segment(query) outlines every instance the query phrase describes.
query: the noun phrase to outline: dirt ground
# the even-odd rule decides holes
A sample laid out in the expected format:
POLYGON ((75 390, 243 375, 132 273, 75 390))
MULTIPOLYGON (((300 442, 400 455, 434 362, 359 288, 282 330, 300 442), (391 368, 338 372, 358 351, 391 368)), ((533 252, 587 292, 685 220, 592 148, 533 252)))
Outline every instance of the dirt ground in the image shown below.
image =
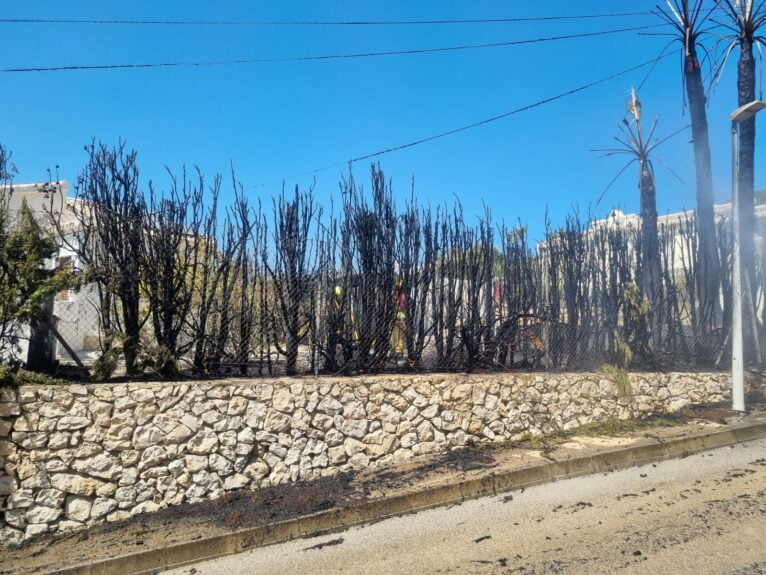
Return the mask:
POLYGON ((678 458, 531 487, 497 495, 492 494, 463 503, 402 516, 309 539, 304 538, 201 561, 160 573, 167 575, 280 575, 287 573, 309 573, 313 575, 404 575, 616 575, 678 574, 691 575, 765 575, 766 549, 762 543, 766 513, 766 438, 748 442, 678 458))
MULTIPOLYGON (((124 555, 148 548, 162 548, 181 542, 188 542, 249 528, 268 525, 331 509, 340 509, 360 504, 365 501, 438 480, 444 476, 489 469, 511 458, 517 458, 519 463, 537 461, 558 449, 571 448, 573 434, 558 434, 514 445, 481 445, 452 451, 437 457, 423 458, 405 465, 384 469, 368 469, 358 473, 346 473, 308 483, 302 482, 254 490, 232 492, 214 501, 165 508, 155 513, 136 516, 127 521, 97 526, 86 531, 34 541, 17 549, 4 550, 0 556, 0 574, 39 574, 86 562, 124 555)), ((668 416, 657 416, 623 427, 616 422, 609 422, 582 430, 592 437, 590 444, 614 445, 655 434, 683 435, 686 428, 690 431, 724 423, 738 417, 724 406, 703 406, 668 416), (607 437, 618 437, 614 442, 607 437)))

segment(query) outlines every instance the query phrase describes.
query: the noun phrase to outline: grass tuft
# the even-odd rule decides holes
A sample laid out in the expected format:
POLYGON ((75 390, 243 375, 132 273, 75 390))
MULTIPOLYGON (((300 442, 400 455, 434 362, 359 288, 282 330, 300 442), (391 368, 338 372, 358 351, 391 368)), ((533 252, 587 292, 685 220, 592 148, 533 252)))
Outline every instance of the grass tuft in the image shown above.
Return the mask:
POLYGON ((53 377, 42 373, 29 371, 22 369, 12 369, 6 366, 0 365, 0 387, 17 387, 23 385, 63 385, 71 382, 53 377))
POLYGON ((617 386, 618 394, 622 397, 626 397, 632 395, 632 387, 630 381, 630 376, 625 368, 610 364, 603 364, 597 369, 597 373, 601 374, 611 381, 617 386))

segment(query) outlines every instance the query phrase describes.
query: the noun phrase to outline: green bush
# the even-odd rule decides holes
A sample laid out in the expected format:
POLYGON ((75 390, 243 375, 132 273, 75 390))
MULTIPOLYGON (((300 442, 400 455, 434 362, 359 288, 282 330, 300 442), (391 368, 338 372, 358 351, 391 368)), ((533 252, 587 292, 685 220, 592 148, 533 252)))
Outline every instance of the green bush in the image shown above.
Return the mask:
POLYGON ((24 385, 62 385, 70 382, 41 373, 21 369, 16 369, 4 365, 0 365, 0 387, 16 387, 24 385))
POLYGON ((628 371, 623 367, 617 366, 610 364, 603 364, 596 370, 599 374, 603 375, 617 386, 618 392, 621 397, 626 397, 632 395, 632 388, 628 371))
POLYGON ((93 378, 97 381, 106 381, 110 379, 116 370, 120 352, 120 350, 116 348, 110 348, 103 353, 93 364, 92 369, 93 378))

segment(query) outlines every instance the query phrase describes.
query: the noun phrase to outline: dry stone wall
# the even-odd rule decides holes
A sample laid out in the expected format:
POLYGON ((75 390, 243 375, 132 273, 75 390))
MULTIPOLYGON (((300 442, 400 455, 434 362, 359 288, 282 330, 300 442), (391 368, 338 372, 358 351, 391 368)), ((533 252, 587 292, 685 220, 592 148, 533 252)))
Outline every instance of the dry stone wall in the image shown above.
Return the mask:
POLYGON ((16 389, 0 389, 0 542, 12 545, 41 534, 74 530, 105 521, 118 521, 166 506, 215 498, 230 490, 261 487, 374 466, 382 466, 476 442, 509 440, 524 434, 568 430, 599 419, 636 417, 655 412, 675 411, 691 403, 723 401, 728 395, 730 380, 727 374, 671 373, 631 375, 630 395, 604 376, 593 374, 527 374, 384 376, 338 379, 309 379, 103 385, 27 386, 16 389))

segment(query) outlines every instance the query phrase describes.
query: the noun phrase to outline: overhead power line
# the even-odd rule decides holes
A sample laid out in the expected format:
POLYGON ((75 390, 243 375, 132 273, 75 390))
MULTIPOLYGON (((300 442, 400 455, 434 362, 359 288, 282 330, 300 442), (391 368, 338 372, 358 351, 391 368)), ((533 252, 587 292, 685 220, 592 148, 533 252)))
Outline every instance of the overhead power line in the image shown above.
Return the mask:
POLYGON ((339 162, 299 174, 286 179, 273 180, 255 185, 252 189, 286 181, 322 172, 333 168, 374 158, 463 132, 504 119, 517 114, 543 106, 587 90, 638 70, 650 66, 654 67, 658 61, 665 59, 672 55, 671 53, 663 53, 658 57, 601 78, 550 97, 520 107, 513 110, 456 128, 441 132, 406 143, 386 148, 370 153, 354 157, 344 162, 339 162))
POLYGON ((275 58, 268 58, 182 62, 139 63, 88 65, 50 66, 5 68, 0 69, 0 73, 20 73, 97 70, 161 68, 174 67, 201 67, 227 65, 258 64, 332 60, 339 59, 352 59, 459 51, 513 46, 611 35, 666 26, 664 23, 652 25, 583 33, 491 43, 463 45, 444 47, 342 54, 315 55, 275 58))
POLYGON ((255 20, 208 20, 148 19, 69 19, 47 18, 1 18, 0 23, 11 24, 77 24, 100 25, 201 26, 405 26, 430 25, 487 24, 517 23, 555 21, 570 21, 613 18, 647 16, 655 15, 651 12, 622 12, 612 13, 561 15, 524 17, 490 18, 441 19, 395 20, 314 20, 301 21, 297 20, 279 21, 255 20))

